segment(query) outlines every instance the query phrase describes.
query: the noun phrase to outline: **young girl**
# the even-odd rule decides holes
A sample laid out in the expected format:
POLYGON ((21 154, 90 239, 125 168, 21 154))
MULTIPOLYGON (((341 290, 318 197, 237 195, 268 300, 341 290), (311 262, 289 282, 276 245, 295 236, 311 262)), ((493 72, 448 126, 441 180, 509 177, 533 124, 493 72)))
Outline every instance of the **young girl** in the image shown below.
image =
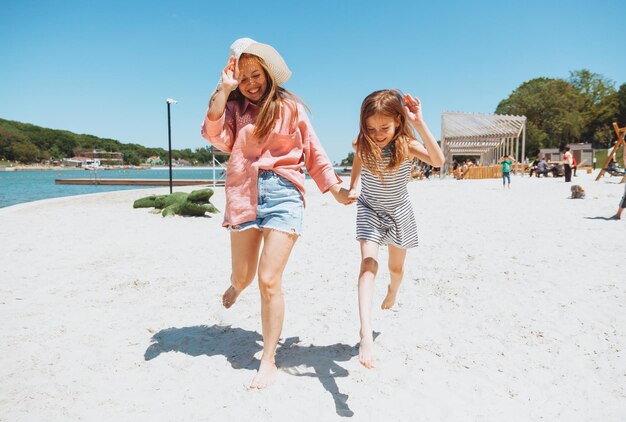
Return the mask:
POLYGON ((257 273, 261 299, 261 315, 264 346, 259 369, 251 383, 250 388, 265 388, 274 381, 277 370, 274 359, 275 351, 281 333, 284 315, 284 301, 281 289, 282 275, 293 247, 302 230, 304 202, 304 165, 322 193, 330 190, 340 203, 348 203, 347 190, 339 188, 340 180, 313 130, 303 106, 293 94, 280 86, 290 77, 291 73, 283 59, 273 47, 247 38, 235 40, 231 47, 231 56, 222 72, 220 84, 213 94, 202 128, 202 135, 218 149, 231 154, 227 170, 225 187, 226 203, 223 225, 229 229, 231 240, 232 270, 230 284, 222 299, 224 307, 230 308, 240 294, 252 281, 257 273))
POLYGON ((402 278, 407 248, 417 247, 418 239, 415 220, 407 189, 411 168, 411 161, 416 158, 435 167, 442 167, 445 157, 422 117, 421 103, 418 98, 392 90, 383 90, 369 94, 362 103, 360 115, 360 131, 354 145, 356 151, 352 168, 349 199, 354 201, 357 197, 356 188, 358 180, 362 176, 361 190, 357 203, 357 239, 360 243, 361 263, 358 285, 360 328, 359 360, 361 364, 368 368, 374 367, 373 337, 371 322, 371 313, 375 279, 378 269, 378 254, 380 245, 388 245, 389 253, 388 266, 391 278, 387 293, 380 308, 389 309, 394 305, 402 278), (417 141, 413 129, 417 131, 425 145, 417 141))

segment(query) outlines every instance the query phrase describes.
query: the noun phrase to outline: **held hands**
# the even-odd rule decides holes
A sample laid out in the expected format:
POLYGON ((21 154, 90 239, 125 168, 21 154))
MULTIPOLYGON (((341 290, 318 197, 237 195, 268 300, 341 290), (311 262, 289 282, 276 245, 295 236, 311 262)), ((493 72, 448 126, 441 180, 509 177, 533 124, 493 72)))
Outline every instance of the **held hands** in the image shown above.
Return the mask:
POLYGON ((235 56, 230 56, 226 66, 222 71, 221 80, 222 86, 227 93, 234 91, 238 85, 238 73, 237 61, 235 56))
POLYGON ((422 114, 422 110, 421 101, 417 97, 413 97, 409 94, 405 94, 403 98, 405 105, 405 110, 410 121, 415 125, 421 125, 424 123, 422 114))
POLYGON ((330 188, 330 192, 332 193, 336 201, 344 205, 350 205, 356 200, 356 196, 352 197, 350 195, 350 191, 344 188, 341 188, 337 183, 330 188))

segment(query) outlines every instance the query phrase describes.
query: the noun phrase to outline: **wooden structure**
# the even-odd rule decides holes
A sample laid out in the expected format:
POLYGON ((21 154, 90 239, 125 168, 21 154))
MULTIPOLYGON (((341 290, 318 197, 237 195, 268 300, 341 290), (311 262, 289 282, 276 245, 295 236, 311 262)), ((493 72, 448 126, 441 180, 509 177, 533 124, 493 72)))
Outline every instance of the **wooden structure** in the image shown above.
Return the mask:
MULTIPOLYGON (((614 122, 613 125, 615 132, 617 136, 617 140, 611 152, 608 156, 597 177, 596 180, 597 181, 603 176, 609 163, 614 157, 616 153, 620 146, 624 146, 626 149, 626 143, 625 139, 626 133, 626 127, 620 128, 616 122, 614 122)), ((622 179, 620 183, 624 183, 626 180, 626 174, 622 179)), ((626 166, 626 163, 623 164, 626 166)))
POLYGON ((521 169, 525 147, 526 116, 520 116, 472 113, 450 112, 442 113, 441 146, 446 161, 442 169, 449 169, 452 164, 454 156, 478 156, 481 165, 486 166, 496 164, 498 159, 507 154, 515 158, 516 162, 513 166, 513 171, 521 169), (521 154, 520 151, 520 137, 521 139, 521 154))
POLYGON ((502 165, 493 165, 491 166, 474 166, 469 168, 463 175, 463 179, 474 179, 497 178, 502 178, 502 165))
MULTIPOLYGON (((139 179, 103 178, 93 178, 56 179, 55 180, 55 184, 66 185, 116 185, 139 186, 169 186, 169 179, 139 179)), ((220 179, 216 180, 182 179, 172 179, 172 186, 188 186, 201 185, 224 186, 225 181, 220 179)))

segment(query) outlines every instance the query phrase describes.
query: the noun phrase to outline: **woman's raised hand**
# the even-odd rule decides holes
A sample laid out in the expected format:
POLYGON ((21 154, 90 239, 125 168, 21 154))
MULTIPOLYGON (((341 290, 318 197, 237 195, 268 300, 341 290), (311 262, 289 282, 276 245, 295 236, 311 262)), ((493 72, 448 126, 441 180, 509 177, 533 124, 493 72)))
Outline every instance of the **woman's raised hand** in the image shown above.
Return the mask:
POLYGON ((235 56, 230 56, 230 57, 226 66, 222 71, 221 80, 223 88, 229 93, 233 91, 237 88, 238 84, 238 74, 237 61, 235 56))
POLYGON ((405 108, 408 117, 411 122, 415 124, 422 124, 423 120, 421 102, 417 97, 413 97, 409 94, 405 94, 403 98, 405 104, 405 108))

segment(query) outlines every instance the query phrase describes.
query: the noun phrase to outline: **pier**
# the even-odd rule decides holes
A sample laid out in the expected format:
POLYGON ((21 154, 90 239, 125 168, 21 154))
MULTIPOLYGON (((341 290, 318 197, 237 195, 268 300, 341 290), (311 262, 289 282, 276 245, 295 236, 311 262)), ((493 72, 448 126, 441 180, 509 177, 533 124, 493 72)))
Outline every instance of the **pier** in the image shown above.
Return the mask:
MULTIPOLYGON (((133 179, 111 178, 77 178, 73 179, 55 179, 55 184, 64 185, 115 185, 138 186, 169 186, 169 179, 133 179)), ((173 186, 190 186, 199 185, 224 186, 225 180, 215 180, 183 179, 175 179, 171 181, 173 186)))

